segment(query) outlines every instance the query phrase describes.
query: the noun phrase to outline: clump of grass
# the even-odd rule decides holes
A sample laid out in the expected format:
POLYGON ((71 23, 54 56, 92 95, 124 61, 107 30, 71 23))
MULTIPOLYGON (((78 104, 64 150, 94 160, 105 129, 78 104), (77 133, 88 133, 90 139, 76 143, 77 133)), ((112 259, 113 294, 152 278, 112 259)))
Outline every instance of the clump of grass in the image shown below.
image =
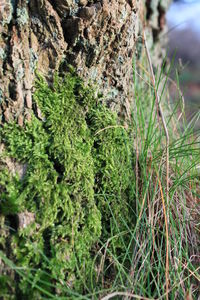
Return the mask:
MULTIPOLYGON (((113 236, 102 246, 101 251, 102 260, 110 259, 110 265, 115 264, 118 270, 111 285, 111 289, 103 299, 109 299, 117 297, 121 299, 183 299, 191 293, 193 299, 197 299, 199 294, 198 286, 200 279, 198 274, 199 268, 198 262, 199 258, 199 221, 200 210, 199 203, 200 195, 199 184, 200 180, 199 169, 200 146, 198 132, 194 132, 195 123, 199 116, 199 112, 191 124, 186 124, 184 118, 181 124, 177 119, 178 107, 171 111, 165 102, 167 92, 165 87, 167 79, 163 68, 156 78, 156 85, 163 107, 164 115, 169 134, 168 156, 166 153, 166 136, 156 105, 155 87, 147 70, 143 72, 136 70, 135 74, 140 73, 140 77, 134 75, 135 89, 135 104, 132 115, 132 129, 135 135, 134 147, 136 151, 134 172, 136 177, 134 181, 135 187, 136 209, 136 225, 131 227, 126 223, 126 219, 122 219, 128 231, 120 233, 120 238, 130 240, 124 256, 116 255, 109 246, 110 240, 119 238, 119 236, 113 236), (167 176, 166 158, 168 160, 169 172, 167 176), (168 255, 168 266, 166 266, 166 259, 168 255)), ((101 280, 102 290, 106 288, 106 282, 101 280)), ((102 279, 105 275, 106 269, 101 272, 102 279)), ((138 68, 134 64, 134 69, 138 68)))

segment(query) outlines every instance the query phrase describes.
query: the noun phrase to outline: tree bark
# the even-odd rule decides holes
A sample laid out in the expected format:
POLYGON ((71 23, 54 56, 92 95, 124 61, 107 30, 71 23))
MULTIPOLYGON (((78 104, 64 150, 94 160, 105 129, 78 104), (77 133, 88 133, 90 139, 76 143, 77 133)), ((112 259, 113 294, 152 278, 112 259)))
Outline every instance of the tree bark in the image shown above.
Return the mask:
POLYGON ((1 122, 17 120, 19 125, 23 125, 24 119, 30 119, 30 113, 33 109, 32 96, 34 88, 35 68, 50 81, 54 73, 59 67, 61 60, 74 66, 77 73, 87 81, 91 80, 104 95, 105 101, 114 109, 123 114, 129 113, 129 105, 133 96, 132 77, 132 60, 134 55, 139 56, 136 49, 136 45, 141 38, 143 30, 147 31, 148 40, 153 52, 154 59, 158 64, 164 55, 159 38, 165 27, 165 12, 169 1, 155 0, 140 1, 134 0, 81 0, 77 1, 71 0, 2 0, 0 6, 0 108, 1 122))

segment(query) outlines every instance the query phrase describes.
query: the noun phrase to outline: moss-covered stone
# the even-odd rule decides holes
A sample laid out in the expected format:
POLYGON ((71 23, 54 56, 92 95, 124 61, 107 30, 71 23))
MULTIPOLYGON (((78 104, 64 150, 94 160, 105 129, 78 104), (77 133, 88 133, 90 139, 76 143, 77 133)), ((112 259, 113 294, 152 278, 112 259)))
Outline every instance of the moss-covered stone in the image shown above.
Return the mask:
MULTIPOLYGON (((44 286, 50 290, 62 294, 62 286, 68 286, 80 292, 84 289, 84 283, 90 278, 89 274, 92 268, 93 250, 100 238, 104 240, 108 238, 111 231, 116 234, 125 229, 123 218, 128 223, 133 224, 133 218, 129 206, 133 207, 133 182, 131 140, 128 133, 120 123, 116 115, 101 104, 99 99, 95 98, 91 87, 85 87, 83 83, 76 75, 69 74, 63 79, 55 77, 54 87, 50 89, 44 80, 40 78, 34 98, 42 113, 42 120, 33 115, 31 122, 27 122, 23 128, 15 123, 4 124, 0 131, 1 141, 5 146, 5 150, 1 155, 1 161, 7 156, 27 166, 26 173, 22 176, 9 172, 6 165, 0 174, 0 190, 1 194, 0 209, 6 221, 2 223, 2 228, 8 222, 11 227, 13 218, 17 220, 14 230, 10 233, 9 256, 17 266, 25 268, 24 275, 15 282, 19 297, 39 298, 36 286, 42 286, 44 282, 51 283, 50 287, 44 286)), ((116 239, 114 246, 120 250, 121 241, 116 239)), ((5 238, 0 243, 5 251, 5 238)))

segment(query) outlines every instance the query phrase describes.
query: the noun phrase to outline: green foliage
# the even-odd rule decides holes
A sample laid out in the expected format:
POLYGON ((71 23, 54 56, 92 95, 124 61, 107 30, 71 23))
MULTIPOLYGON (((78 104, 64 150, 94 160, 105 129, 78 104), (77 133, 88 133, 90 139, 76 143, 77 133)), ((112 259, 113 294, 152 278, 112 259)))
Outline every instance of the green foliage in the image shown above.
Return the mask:
MULTIPOLYGON (((97 110, 93 110, 90 115, 90 121, 92 125, 92 130, 97 133, 94 138, 95 147, 93 149, 93 154, 96 170, 96 197, 98 202, 98 206, 104 218, 102 223, 105 241, 112 235, 117 234, 126 228, 123 224, 124 218, 130 225, 133 221, 134 201, 133 202, 134 197, 133 193, 134 189, 134 173, 132 168, 133 152, 133 143, 129 135, 123 126, 117 125, 117 116, 114 116, 105 106, 100 106, 97 110), (104 129, 99 131, 100 127, 104 129), (112 218, 109 217, 112 213, 112 218), (132 206, 132 212, 130 209, 132 206), (107 222, 109 222, 109 227, 107 223, 107 222)), ((116 239, 117 248, 122 251, 124 245, 120 239, 116 239)))
MULTIPOLYGON (((44 120, 42 120, 33 115, 30 123, 25 123, 24 129, 15 123, 4 124, 0 130, 0 137, 6 148, 4 156, 8 156, 23 164, 27 164, 27 169, 24 176, 10 174, 6 168, 0 173, 1 211, 9 221, 11 215, 19 218, 20 213, 30 212, 34 215, 35 220, 21 227, 15 228, 11 235, 9 250, 15 263, 23 269, 22 275, 16 284, 19 296, 28 299, 40 299, 39 295, 45 295, 44 291, 54 291, 62 296, 63 286, 72 287, 74 291, 80 292, 87 288, 87 281, 92 265, 94 248, 100 236, 104 241, 109 236, 111 229, 115 233, 124 229, 122 219, 126 218, 130 225, 133 220, 128 207, 133 205, 133 193, 131 192, 133 184, 131 151, 132 143, 128 133, 120 124, 116 115, 100 103, 95 97, 92 88, 84 86, 82 80, 73 74, 69 74, 63 79, 55 77, 54 85, 51 89, 41 77, 37 82, 37 87, 34 97, 36 103, 40 108, 44 120), (114 214, 115 224, 111 221, 114 214)), ((120 249, 122 241, 115 241, 115 248, 120 249)))

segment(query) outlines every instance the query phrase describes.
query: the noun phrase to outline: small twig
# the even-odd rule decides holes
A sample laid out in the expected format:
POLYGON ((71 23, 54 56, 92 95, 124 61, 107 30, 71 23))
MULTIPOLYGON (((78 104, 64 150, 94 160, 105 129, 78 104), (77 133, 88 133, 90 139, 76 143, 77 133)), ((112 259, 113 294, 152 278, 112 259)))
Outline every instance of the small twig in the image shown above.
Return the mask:
POLYGON ((126 130, 125 126, 119 125, 110 125, 112 126, 108 126, 106 127, 101 129, 94 134, 94 136, 98 135, 100 133, 105 130, 113 128, 124 128, 122 129, 126 130))
MULTIPOLYGON (((166 189, 167 207, 167 230, 168 232, 169 220, 169 135, 165 120, 160 101, 159 96, 156 89, 156 82, 154 73, 151 59, 146 40, 146 35, 144 30, 144 43, 147 57, 151 74, 152 78, 152 83, 153 83, 156 100, 156 102, 158 113, 161 118, 162 123, 164 130, 166 138, 166 189)), ((169 253, 167 250, 166 257, 166 299, 168 299, 169 279, 169 253)), ((167 248, 169 251, 169 246, 167 242, 167 248)))

